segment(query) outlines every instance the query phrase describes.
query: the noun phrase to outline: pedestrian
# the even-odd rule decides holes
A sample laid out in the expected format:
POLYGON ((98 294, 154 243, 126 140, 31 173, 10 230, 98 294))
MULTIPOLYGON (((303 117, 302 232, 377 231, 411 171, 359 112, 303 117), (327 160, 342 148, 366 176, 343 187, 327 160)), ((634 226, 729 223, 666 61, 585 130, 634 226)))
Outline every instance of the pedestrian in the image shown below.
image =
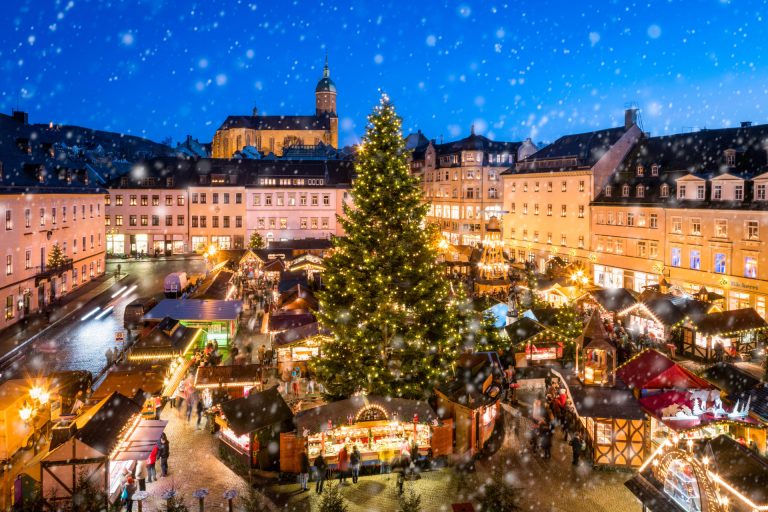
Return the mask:
POLYGON ((258 351, 258 363, 263 365, 264 363, 265 365, 265 353, 266 349, 264 344, 263 346, 263 344, 259 346, 258 351))
POLYGON ((315 382, 314 375, 308 375, 307 385, 307 389, 306 391, 308 395, 316 393, 315 392, 315 382))
POLYGON ((187 400, 186 415, 186 419, 187 423, 189 423, 191 419, 193 408, 193 396, 190 396, 187 400))
POLYGON ((354 444, 352 452, 350 456, 350 463, 352 471, 352 480, 354 484, 358 483, 361 461, 361 454, 356 444, 355 446, 354 444))
POLYGON ((158 445, 156 444, 153 448, 148 457, 146 461, 146 464, 148 472, 148 477, 147 481, 150 482, 157 481, 156 464, 158 453, 158 445))
POLYGON ((542 449, 542 459, 551 459, 552 434, 552 430, 550 426, 546 421, 542 425, 540 432, 540 445, 542 449))
POLYGON ((159 441, 158 442, 158 456, 160 457, 161 471, 161 476, 164 477, 168 476, 168 460, 170 452, 169 446, 169 442, 165 433, 163 432, 159 441))
POLYGON ((138 482, 138 489, 141 491, 146 491, 146 483, 148 476, 148 472, 145 461, 138 461, 135 470, 136 474, 136 478, 138 482))
POLYGON ((291 386, 293 394, 298 397, 300 393, 300 387, 301 371, 299 367, 295 366, 291 373, 291 386))
POLYGON ((314 460, 314 465, 317 472, 317 477, 315 490, 317 494, 321 494, 323 491, 324 482, 326 478, 327 464, 321 452, 314 460))
POLYGON ((580 435, 577 431, 569 443, 572 449, 572 465, 577 466, 580 458, 581 452, 586 449, 586 443, 581 439, 580 435))
POLYGON ((308 490, 308 486, 309 472, 310 463, 308 455, 306 450, 303 450, 300 456, 300 471, 299 478, 302 492, 308 490))
POLYGON ((204 411, 204 407, 202 399, 198 399, 197 402, 196 406, 197 418, 197 422, 196 429, 200 429, 203 411, 204 411))
POLYGON ((126 512, 132 512, 133 496, 136 490, 135 480, 129 475, 125 480, 121 496, 126 512))
POLYGON ((348 472, 349 457, 346 445, 343 445, 341 449, 338 454, 338 459, 339 483, 341 484, 346 482, 347 470, 348 472))

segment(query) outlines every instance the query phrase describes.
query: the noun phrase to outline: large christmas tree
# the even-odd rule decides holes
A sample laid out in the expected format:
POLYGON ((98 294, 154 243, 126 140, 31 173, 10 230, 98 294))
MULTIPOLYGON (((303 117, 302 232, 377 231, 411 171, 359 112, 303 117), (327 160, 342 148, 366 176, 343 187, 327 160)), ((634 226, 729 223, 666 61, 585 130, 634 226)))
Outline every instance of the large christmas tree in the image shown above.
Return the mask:
POLYGON ((387 97, 383 96, 380 104, 369 117, 367 131, 358 154, 352 194, 354 206, 344 208, 344 216, 339 219, 346 233, 345 237, 335 239, 333 252, 325 261, 324 281, 326 288, 320 295, 320 321, 333 332, 333 338, 322 346, 322 356, 313 363, 319 378, 331 397, 344 397, 360 391, 370 394, 409 397, 425 397, 434 385, 451 377, 463 330, 463 316, 444 276, 436 261, 436 247, 432 242, 433 234, 424 222, 428 207, 424 202, 417 180, 409 175, 406 152, 401 132, 401 121, 387 97))

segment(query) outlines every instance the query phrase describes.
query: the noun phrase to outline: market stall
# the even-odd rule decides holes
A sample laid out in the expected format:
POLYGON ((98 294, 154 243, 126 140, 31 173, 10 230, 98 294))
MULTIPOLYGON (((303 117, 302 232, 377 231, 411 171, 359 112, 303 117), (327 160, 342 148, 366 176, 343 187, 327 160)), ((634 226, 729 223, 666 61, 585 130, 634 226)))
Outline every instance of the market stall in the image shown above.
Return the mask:
POLYGON ((283 331, 276 334, 273 340, 273 347, 277 354, 278 374, 281 375, 286 369, 291 370, 297 366, 301 369, 303 376, 307 371, 307 363, 311 358, 319 356, 323 340, 328 338, 330 332, 317 322, 316 322, 283 331))
POLYGON ((432 408, 425 401, 359 395, 344 400, 333 402, 298 413, 294 419, 296 431, 280 435, 281 452, 280 463, 281 471, 298 472, 300 453, 306 448, 311 462, 321 451, 329 465, 337 464, 338 454, 342 447, 357 445, 364 465, 387 465, 404 450, 411 450, 413 442, 417 447, 419 455, 436 457, 450 454, 452 450, 451 421, 440 422, 432 408))
POLYGON ((667 342, 670 338, 673 330, 682 327, 687 321, 696 321, 711 312, 720 310, 717 306, 688 296, 678 296, 669 294, 649 293, 643 295, 641 301, 617 313, 618 317, 624 319, 626 327, 637 336, 647 336, 651 342, 659 344, 667 342))
POLYGON ((603 326, 603 322, 598 312, 594 311, 582 334, 577 340, 577 354, 576 367, 581 382, 588 385, 614 385, 617 360, 617 348, 610 340, 603 326))
POLYGON ((225 390, 231 399, 241 398, 251 392, 262 390, 266 375, 263 364, 247 364, 245 365, 229 365, 200 367, 196 369, 194 384, 195 389, 202 390, 225 390))
POLYGON ((198 346, 203 346, 210 342, 214 342, 219 346, 227 346, 236 336, 240 314, 242 310, 242 301, 236 300, 164 299, 144 316, 144 320, 151 323, 160 322, 167 317, 177 320, 186 327, 202 329, 203 334, 198 340, 198 346))
POLYGON ((688 322, 683 329, 683 353, 706 362, 712 361, 727 354, 732 357, 746 356, 751 359, 751 354, 765 338, 765 334, 768 329, 768 323, 752 308, 710 313, 694 321, 688 322))
POLYGON ((56 508, 57 504, 70 502, 79 477, 87 478, 99 489, 105 491, 113 503, 119 495, 120 485, 125 471, 131 471, 137 461, 146 459, 159 439, 167 423, 163 421, 142 419, 140 406, 125 396, 116 392, 106 397, 71 424, 62 424, 54 431, 49 451, 40 462, 40 478, 42 495, 49 507, 56 508))
POLYGON ((550 361, 561 360, 563 356, 563 348, 565 343, 571 341, 554 330, 526 316, 522 316, 517 320, 504 328, 509 340, 509 344, 514 354, 514 365, 519 368, 539 364, 545 364, 550 361))
POLYGON ((624 288, 610 288, 602 289, 592 290, 578 300, 584 308, 590 311, 596 307, 599 311, 602 320, 614 321, 614 314, 628 310, 638 303, 637 295, 634 291, 624 288))
POLYGON ((275 387, 259 392, 251 392, 245 397, 221 403, 218 408, 220 413, 214 420, 220 427, 218 434, 222 455, 234 465, 247 470, 255 468, 266 470, 276 469, 278 462, 278 453, 269 449, 270 443, 278 443, 279 433, 293 431, 292 419, 293 413, 275 387))

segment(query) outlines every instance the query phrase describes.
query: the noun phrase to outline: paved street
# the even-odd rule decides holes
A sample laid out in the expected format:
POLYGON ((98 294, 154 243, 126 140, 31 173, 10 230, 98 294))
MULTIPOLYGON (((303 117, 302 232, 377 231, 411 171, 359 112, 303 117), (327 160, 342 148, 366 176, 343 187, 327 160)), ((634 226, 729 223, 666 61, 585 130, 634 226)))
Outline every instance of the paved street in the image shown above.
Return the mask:
POLYGON ((26 359, 19 361, 15 368, 5 372, 4 378, 12 378, 40 370, 88 370, 96 376, 106 364, 105 353, 107 349, 114 346, 114 332, 123 329, 123 313, 125 306, 138 297, 154 295, 162 295, 163 279, 168 273, 181 270, 191 273, 204 272, 204 261, 199 257, 184 259, 180 258, 153 260, 131 260, 109 261, 106 266, 107 275, 113 274, 120 263, 122 273, 127 273, 128 277, 112 288, 116 290, 125 286, 130 287, 137 286, 130 294, 125 294, 113 300, 110 292, 82 304, 80 311, 53 327, 37 338, 31 346, 26 359), (83 322, 82 317, 98 305, 103 310, 109 306, 114 306, 110 313, 100 319, 96 313, 83 322))

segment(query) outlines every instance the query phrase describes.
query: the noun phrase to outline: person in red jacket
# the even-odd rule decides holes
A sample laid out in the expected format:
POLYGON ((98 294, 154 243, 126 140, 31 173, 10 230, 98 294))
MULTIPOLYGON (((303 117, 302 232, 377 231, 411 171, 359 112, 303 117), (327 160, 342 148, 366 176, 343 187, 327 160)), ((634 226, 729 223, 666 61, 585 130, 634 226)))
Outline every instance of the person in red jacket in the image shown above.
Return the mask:
POLYGON ((157 459, 158 451, 158 447, 159 446, 155 445, 152 450, 146 461, 146 465, 148 474, 147 482, 157 481, 156 466, 155 466, 157 459))
POLYGON ((341 448, 338 454, 338 459, 339 483, 345 483, 348 469, 349 459, 347 450, 346 445, 341 448))

